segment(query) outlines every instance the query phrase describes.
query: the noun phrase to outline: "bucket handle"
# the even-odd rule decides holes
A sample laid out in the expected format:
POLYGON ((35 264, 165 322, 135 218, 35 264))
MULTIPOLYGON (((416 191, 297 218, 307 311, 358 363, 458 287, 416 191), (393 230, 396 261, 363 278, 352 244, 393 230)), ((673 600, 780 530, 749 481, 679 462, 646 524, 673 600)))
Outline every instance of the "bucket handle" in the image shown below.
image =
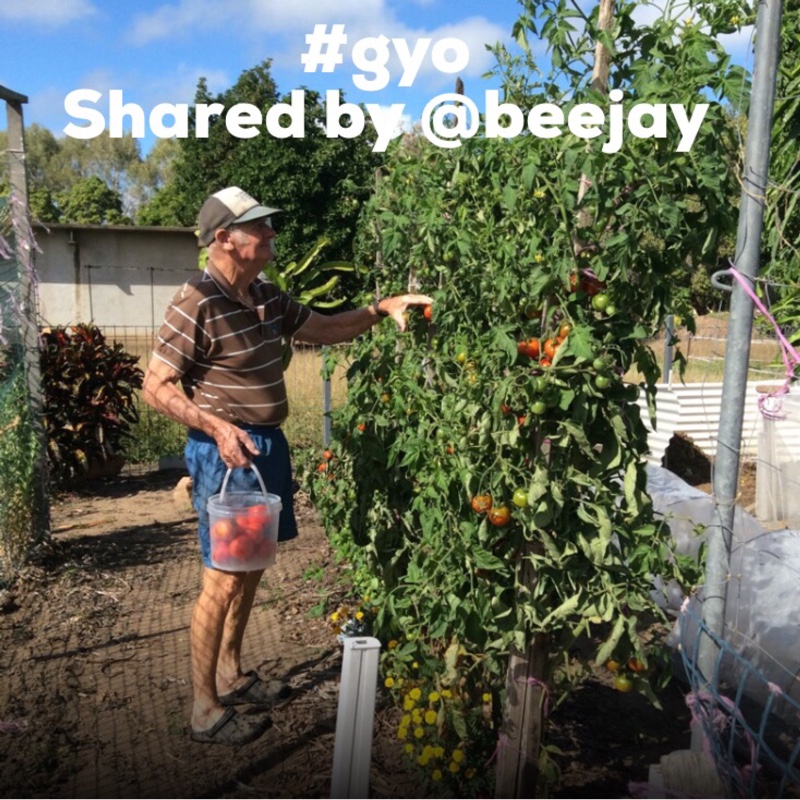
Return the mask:
MULTIPOLYGON (((255 464, 249 460, 248 465, 255 473, 266 501, 268 501, 268 493, 260 473, 255 464)), ((222 484, 220 495, 220 502, 223 501, 228 482, 232 472, 232 468, 228 468, 222 484)))

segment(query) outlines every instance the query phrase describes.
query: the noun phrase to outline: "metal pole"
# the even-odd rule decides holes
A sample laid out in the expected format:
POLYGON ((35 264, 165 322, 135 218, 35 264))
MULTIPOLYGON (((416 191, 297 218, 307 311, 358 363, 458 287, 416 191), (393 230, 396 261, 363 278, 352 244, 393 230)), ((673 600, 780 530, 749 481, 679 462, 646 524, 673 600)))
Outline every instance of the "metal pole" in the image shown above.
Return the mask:
MULTIPOLYGON (((323 378, 323 446, 326 447, 330 444, 332 434, 330 414, 332 409, 332 397, 331 382, 329 378, 323 378)), ((323 347, 322 351, 323 355, 323 363, 325 360, 328 348, 323 347)))
MULTIPOLYGON (((708 631, 722 638, 724 629, 725 605, 738 479, 740 448, 753 316, 753 301, 734 280, 724 366, 722 397, 713 488, 716 503, 714 519, 708 529, 708 544, 705 581, 704 620, 708 631)), ((758 274, 769 161, 772 123, 782 12, 782 0, 761 0, 757 15, 753 81, 751 93, 735 260, 737 270, 753 282, 758 274)), ((699 647, 698 664, 705 680, 712 683, 718 648, 709 636, 702 636, 699 647)))
POLYGON ((666 317, 665 326, 664 366, 662 373, 662 383, 669 385, 671 378, 671 366, 673 358, 673 346, 672 342, 674 335, 674 316, 670 314, 666 317))

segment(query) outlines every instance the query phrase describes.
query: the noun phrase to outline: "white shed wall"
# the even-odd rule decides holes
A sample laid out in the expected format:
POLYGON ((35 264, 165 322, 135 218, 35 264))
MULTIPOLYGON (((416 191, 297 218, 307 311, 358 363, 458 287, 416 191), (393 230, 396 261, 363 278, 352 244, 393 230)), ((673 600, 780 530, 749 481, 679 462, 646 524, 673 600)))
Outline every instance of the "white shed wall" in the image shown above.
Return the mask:
POLYGON ((192 229, 124 226, 100 226, 53 224, 47 226, 35 225, 34 232, 40 252, 35 252, 35 266, 39 282, 38 291, 40 316, 44 325, 66 325, 80 322, 119 327, 158 327, 169 302, 177 289, 197 268, 198 249, 192 229))

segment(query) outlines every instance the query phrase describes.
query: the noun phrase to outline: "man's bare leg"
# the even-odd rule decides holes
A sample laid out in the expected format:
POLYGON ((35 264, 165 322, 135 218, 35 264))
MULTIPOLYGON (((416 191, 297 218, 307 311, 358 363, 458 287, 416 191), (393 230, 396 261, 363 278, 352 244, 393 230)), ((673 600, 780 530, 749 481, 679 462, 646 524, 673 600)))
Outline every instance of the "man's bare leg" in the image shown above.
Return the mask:
POLYGON ((219 695, 227 694, 243 685, 246 681, 241 665, 241 651, 244 635, 259 583, 263 574, 263 570, 245 573, 239 592, 233 596, 225 620, 216 667, 216 688, 219 695))
POLYGON ((206 567, 203 573, 203 584, 201 593, 194 607, 191 624, 191 636, 192 674, 194 697, 191 720, 192 730, 199 731, 210 729, 222 716, 226 709, 219 703, 216 683, 217 667, 228 615, 235 598, 242 596, 246 573, 228 573, 206 567))

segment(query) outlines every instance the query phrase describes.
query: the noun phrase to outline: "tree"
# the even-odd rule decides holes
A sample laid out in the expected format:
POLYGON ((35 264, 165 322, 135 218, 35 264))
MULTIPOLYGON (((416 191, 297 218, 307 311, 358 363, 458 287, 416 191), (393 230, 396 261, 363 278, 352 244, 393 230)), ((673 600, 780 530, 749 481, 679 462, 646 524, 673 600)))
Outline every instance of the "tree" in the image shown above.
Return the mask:
POLYGON ((123 215, 122 200, 118 192, 112 189, 97 176, 91 176, 80 180, 68 190, 58 194, 56 200, 59 211, 59 221, 83 224, 130 224, 130 220, 123 215))
MULTIPOLYGON (((79 184, 91 178, 97 179, 88 184, 91 194, 97 199, 100 192, 97 181, 118 197, 123 207, 131 211, 135 208, 140 191, 136 189, 136 178, 141 161, 138 141, 129 136, 114 139, 105 132, 92 140, 79 140, 68 137, 56 138, 47 128, 34 124, 26 128, 25 139, 31 210, 34 218, 44 222, 66 221, 79 222, 88 216, 95 219, 99 206, 86 213, 82 212, 78 203, 70 202, 65 209, 60 203, 75 192, 79 198, 86 190, 85 186, 79 188, 79 184)), ((129 221, 128 215, 121 211, 113 218, 117 222, 129 221)), ((6 185, 0 184, 0 196, 8 191, 6 185)), ((0 133, 0 148, 4 147, 4 133, 0 133)))
POLYGON ((129 192, 133 206, 136 210, 136 220, 138 224, 147 225, 151 224, 174 225, 181 224, 176 210, 169 211, 158 203, 154 202, 160 191, 174 180, 174 164, 180 153, 180 145, 178 139, 158 139, 142 161, 132 167, 130 171, 131 182, 129 192))

